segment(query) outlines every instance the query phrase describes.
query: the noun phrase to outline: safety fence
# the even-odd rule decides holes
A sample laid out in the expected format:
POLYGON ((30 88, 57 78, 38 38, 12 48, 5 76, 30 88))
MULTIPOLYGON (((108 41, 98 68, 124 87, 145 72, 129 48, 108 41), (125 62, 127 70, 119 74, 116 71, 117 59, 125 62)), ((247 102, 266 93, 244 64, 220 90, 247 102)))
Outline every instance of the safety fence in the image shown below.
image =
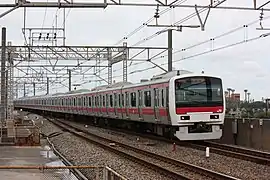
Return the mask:
MULTIPOLYGON (((124 177, 109 167, 105 166, 106 167, 88 166, 73 166, 72 163, 67 160, 55 147, 48 137, 47 136, 47 141, 50 146, 50 147, 54 154, 60 158, 65 166, 64 166, 67 171, 68 168, 69 172, 68 170, 69 173, 72 172, 74 176, 78 179, 87 180, 85 179, 94 180, 126 180, 128 179, 124 177)), ((45 166, 45 169, 44 167, 41 169, 46 170, 47 170, 45 166)), ((71 177, 67 178, 69 179, 73 178, 71 177)), ((51 173, 50 175, 54 174, 55 173, 51 173)), ((50 167, 50 169, 54 169, 52 168, 50 167)), ((65 174, 68 172, 64 173, 65 174)))
POLYGON ((2 175, 8 174, 13 177, 13 173, 18 173, 18 171, 20 171, 24 173, 24 174, 29 173, 29 177, 34 175, 35 173, 35 177, 42 180, 58 180, 62 179, 75 180, 88 180, 86 179, 93 180, 127 180, 127 179, 108 167, 83 166, 0 166, 0 174, 4 174, 2 175), (79 174, 74 173, 74 169, 75 170, 83 173, 79 174))

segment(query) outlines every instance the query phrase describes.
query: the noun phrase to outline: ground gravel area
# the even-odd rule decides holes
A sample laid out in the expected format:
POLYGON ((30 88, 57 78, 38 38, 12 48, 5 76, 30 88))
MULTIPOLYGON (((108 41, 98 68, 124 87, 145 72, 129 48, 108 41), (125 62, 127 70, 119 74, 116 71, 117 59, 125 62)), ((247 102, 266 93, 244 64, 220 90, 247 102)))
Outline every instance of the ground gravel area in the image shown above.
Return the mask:
POLYGON ((262 165, 247 161, 229 157, 222 155, 212 153, 210 148, 210 157, 208 158, 205 157, 205 152, 191 148, 179 146, 176 146, 176 151, 172 151, 172 144, 167 143, 140 137, 138 136, 127 134, 106 129, 90 126, 85 127, 85 125, 80 124, 71 122, 82 127, 86 129, 90 132, 96 134, 124 143, 146 150, 159 154, 190 163, 196 165, 215 171, 229 175, 235 177, 242 179, 255 180, 268 180, 270 176, 270 166, 262 165))
MULTIPOLYGON (((103 166, 107 166, 111 168, 128 179, 133 180, 168 180, 171 179, 163 175, 158 172, 154 171, 134 162, 132 162, 122 157, 101 148, 95 145, 85 142, 79 138, 76 137, 67 132, 65 132, 58 136, 51 138, 52 142, 59 151, 71 162, 75 165, 103 166)), ((54 132, 61 132, 61 130, 46 120, 43 120, 42 127, 42 133, 48 135, 54 132)), ((94 179, 94 174, 97 173, 92 170, 81 170, 84 174, 84 175, 90 179, 94 179)))

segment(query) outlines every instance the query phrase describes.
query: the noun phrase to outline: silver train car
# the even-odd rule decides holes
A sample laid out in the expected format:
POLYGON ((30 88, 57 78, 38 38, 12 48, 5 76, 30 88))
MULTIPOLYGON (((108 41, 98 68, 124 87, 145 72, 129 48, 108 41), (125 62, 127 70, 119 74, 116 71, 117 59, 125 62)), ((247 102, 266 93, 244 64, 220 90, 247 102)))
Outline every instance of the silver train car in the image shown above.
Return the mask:
POLYGON ((162 136, 169 133, 181 140, 202 140, 219 139, 222 135, 222 126, 224 122, 225 112, 225 98, 223 89, 222 78, 204 74, 198 74, 180 70, 155 76, 148 81, 141 82, 137 84, 127 83, 115 83, 111 85, 101 86, 85 92, 71 92, 52 95, 28 97, 19 98, 14 101, 15 108, 44 111, 64 114, 89 116, 89 120, 105 119, 108 123, 117 120, 117 124, 125 124, 142 125, 152 132, 162 136))

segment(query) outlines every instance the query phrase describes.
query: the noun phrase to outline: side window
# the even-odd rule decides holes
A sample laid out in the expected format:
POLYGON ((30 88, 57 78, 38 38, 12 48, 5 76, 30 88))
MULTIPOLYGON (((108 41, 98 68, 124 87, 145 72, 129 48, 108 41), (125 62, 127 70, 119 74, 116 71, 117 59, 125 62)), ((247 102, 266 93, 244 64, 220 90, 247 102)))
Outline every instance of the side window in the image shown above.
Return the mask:
POLYGON ((166 103, 166 107, 168 107, 169 103, 169 89, 170 88, 166 87, 166 97, 165 101, 166 103))
POLYGON ((83 97, 83 105, 85 108, 86 104, 86 97, 83 97))
POLYGON ((144 103, 145 107, 151 107, 151 91, 145 91, 144 94, 144 103))
POLYGON ((104 108, 105 106, 105 96, 104 95, 102 101, 103 103, 102 104, 104 108))
POLYGON ((91 103, 91 97, 88 97, 88 106, 91 107, 92 106, 91 103))
POLYGON ((122 107, 125 107, 124 102, 125 102, 124 99, 124 94, 122 92, 122 107))
POLYGON ((165 103, 163 102, 165 102, 164 99, 164 90, 162 88, 161 93, 161 105, 163 108, 165 103))
POLYGON ((114 106, 117 107, 118 106, 117 103, 118 102, 117 99, 117 95, 118 94, 114 93, 114 106))
POLYGON ((113 108, 113 95, 110 95, 110 99, 109 97, 110 102, 109 104, 111 108, 112 106, 113 108))
POLYGON ((130 92, 131 106, 132 107, 136 107, 136 92, 132 92, 131 94, 130 92))
POLYGON ((126 103, 126 107, 129 107, 129 98, 128 94, 130 93, 126 92, 125 93, 126 103))
POLYGON ((122 95, 118 94, 118 106, 121 107, 121 96, 122 95))
POLYGON ((99 107, 102 107, 103 102, 102 101, 102 95, 99 95, 99 107))
POLYGON ((139 98, 139 106, 142 106, 142 91, 138 90, 139 98))
POLYGON ((157 107, 159 106, 159 89, 156 89, 155 87, 154 92, 154 106, 157 107))

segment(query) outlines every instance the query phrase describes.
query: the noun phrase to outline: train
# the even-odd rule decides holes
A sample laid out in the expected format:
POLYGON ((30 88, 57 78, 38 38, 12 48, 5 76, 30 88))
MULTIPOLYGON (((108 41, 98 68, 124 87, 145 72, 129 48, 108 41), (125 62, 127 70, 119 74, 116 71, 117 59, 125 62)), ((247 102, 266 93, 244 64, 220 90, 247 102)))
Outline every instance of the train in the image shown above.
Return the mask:
POLYGON ((169 72, 154 76, 150 79, 141 80, 139 83, 134 84, 130 82, 119 82, 108 85, 104 85, 82 91, 70 91, 66 93, 51 94, 42 96, 22 97, 14 100, 14 107, 26 110, 35 110, 43 112, 57 113, 67 115, 84 116, 90 121, 114 124, 124 127, 141 129, 162 136, 172 135, 182 141, 197 140, 212 140, 221 138, 225 115, 225 96, 223 88, 223 82, 220 77, 203 73, 196 73, 184 70, 176 70, 169 72))

